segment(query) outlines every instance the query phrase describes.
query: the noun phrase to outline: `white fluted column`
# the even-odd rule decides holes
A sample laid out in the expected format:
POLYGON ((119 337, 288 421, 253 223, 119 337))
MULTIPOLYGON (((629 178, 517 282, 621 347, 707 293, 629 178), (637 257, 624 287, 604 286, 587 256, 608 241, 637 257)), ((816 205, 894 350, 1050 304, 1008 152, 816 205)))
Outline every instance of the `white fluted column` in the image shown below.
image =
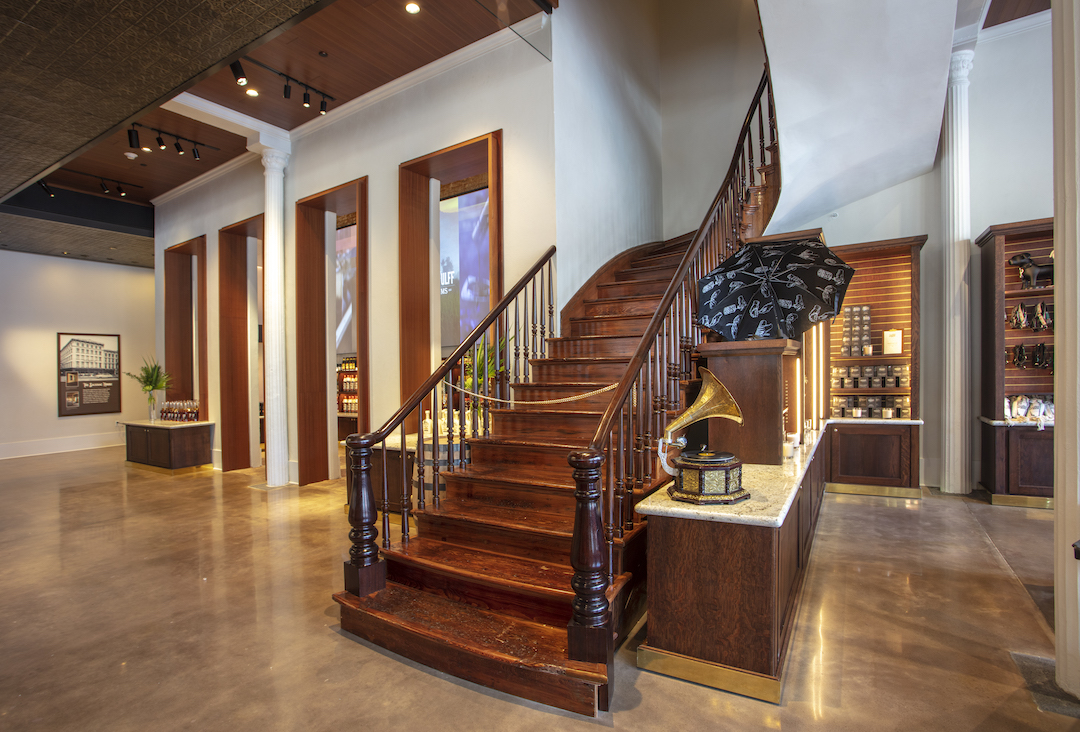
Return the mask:
POLYGON ((941 145, 942 195, 943 199, 944 351, 942 436, 943 444, 941 490, 952 493, 968 493, 972 490, 971 471, 971 439, 973 418, 969 388, 971 371, 970 294, 970 183, 968 105, 968 78, 974 54, 970 49, 952 53, 944 114, 941 145))
POLYGON ((264 339, 265 421, 266 482, 268 488, 288 485, 288 431, 285 322, 284 183, 284 171, 288 161, 288 154, 276 149, 266 149, 261 152, 265 172, 264 247, 264 339))
POLYGON ((1080 98, 1077 94, 1077 84, 1080 77, 1080 11, 1074 2, 1054 2, 1052 15, 1054 114, 1054 208, 1055 274, 1054 351, 1055 361, 1054 496, 1055 618, 1056 676, 1059 686, 1075 695, 1080 695, 1080 562, 1074 558, 1071 543, 1080 539, 1080 375, 1080 254, 1077 249, 1080 236, 1080 197, 1077 190, 1080 176, 1080 98))

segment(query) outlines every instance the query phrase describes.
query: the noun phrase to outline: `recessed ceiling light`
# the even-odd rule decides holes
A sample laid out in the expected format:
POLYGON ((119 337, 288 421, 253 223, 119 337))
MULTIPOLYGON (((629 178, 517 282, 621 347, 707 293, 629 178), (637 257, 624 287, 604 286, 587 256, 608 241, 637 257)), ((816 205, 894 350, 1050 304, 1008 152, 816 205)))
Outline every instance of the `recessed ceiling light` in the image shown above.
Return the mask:
POLYGON ((129 151, 125 151, 124 155, 127 159, 132 160, 136 159, 138 156, 138 154, 134 152, 129 151))
POLYGON ((408 13, 412 14, 416 14, 420 12, 420 7, 416 2, 411 2, 406 4, 405 8, 408 13))
POLYGON ((259 96, 259 92, 257 90, 253 89, 246 89, 246 94, 251 97, 255 97, 259 96))
POLYGON ((318 53, 319 56, 323 58, 327 58, 328 57, 328 53, 326 51, 320 50, 318 53))

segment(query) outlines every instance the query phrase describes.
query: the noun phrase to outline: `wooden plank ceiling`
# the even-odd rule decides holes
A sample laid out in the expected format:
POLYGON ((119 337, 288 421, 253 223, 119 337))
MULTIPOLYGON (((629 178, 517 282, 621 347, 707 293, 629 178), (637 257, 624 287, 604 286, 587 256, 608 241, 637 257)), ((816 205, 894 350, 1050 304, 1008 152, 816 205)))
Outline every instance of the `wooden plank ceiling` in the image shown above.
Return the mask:
MULTIPOLYGON (((242 58, 249 84, 240 88, 227 65, 187 90, 191 93, 289 131, 319 116, 320 97, 313 93, 311 108, 301 106, 305 83, 335 98, 327 103, 330 114, 339 106, 540 11, 534 0, 421 0, 421 11, 415 15, 405 12, 405 0, 339 0, 251 51, 246 56, 292 77, 291 99, 283 99, 284 79, 242 58), (248 96, 247 89, 258 90, 259 97, 248 96)), ((244 138, 158 108, 138 119, 139 124, 218 147, 220 151, 201 148, 199 161, 194 160, 189 142, 182 142, 186 155, 177 154, 172 136, 165 135, 166 150, 131 150, 125 126, 45 179, 49 184, 102 195, 101 177, 112 192, 115 180, 124 185, 128 202, 143 203, 245 152, 244 138), (131 161, 125 155, 132 151, 139 156, 131 161)), ((141 144, 153 142, 156 133, 138 127, 141 144)))

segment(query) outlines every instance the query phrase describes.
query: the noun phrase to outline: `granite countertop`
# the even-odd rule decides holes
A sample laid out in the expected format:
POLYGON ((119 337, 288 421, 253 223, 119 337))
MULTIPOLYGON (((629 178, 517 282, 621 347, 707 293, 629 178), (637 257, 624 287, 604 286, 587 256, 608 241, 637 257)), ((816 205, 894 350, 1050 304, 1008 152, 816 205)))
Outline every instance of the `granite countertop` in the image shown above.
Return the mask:
POLYGON ((918 426, 924 424, 923 420, 919 419, 915 420, 875 418, 834 418, 827 420, 826 424, 868 424, 903 425, 918 426))
MULTIPOLYGON (((978 416, 979 421, 992 426, 1025 427, 1033 427, 1040 428, 1040 423, 1036 421, 1028 421, 1027 419, 1011 420, 995 420, 982 416, 978 416)), ((1042 423, 1041 427, 1054 427, 1054 420, 1047 420, 1042 423)))
POLYGON ((186 422, 162 420, 153 420, 155 421, 143 420, 118 421, 117 424, 148 427, 163 429, 179 429, 211 425, 216 424, 211 421, 204 421, 186 422))
POLYGON ((823 429, 814 434, 813 439, 796 449, 794 457, 786 460, 780 465, 744 464, 742 468, 742 487, 750 492, 750 498, 732 505, 699 505, 672 500, 666 490, 673 480, 636 505, 636 511, 645 515, 681 518, 772 527, 781 527, 811 459, 824 433, 823 429))

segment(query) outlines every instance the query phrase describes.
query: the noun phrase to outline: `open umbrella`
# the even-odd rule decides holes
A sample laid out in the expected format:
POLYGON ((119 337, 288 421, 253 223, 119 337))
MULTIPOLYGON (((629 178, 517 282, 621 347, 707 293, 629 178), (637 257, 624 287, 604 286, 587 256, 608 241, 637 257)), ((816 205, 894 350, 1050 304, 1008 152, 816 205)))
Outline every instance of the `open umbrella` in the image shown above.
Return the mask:
POLYGON ((776 338, 796 338, 817 323, 835 316, 840 308, 854 269, 845 263, 817 239, 800 239, 790 242, 746 246, 698 281, 698 324, 733 340, 776 338))

